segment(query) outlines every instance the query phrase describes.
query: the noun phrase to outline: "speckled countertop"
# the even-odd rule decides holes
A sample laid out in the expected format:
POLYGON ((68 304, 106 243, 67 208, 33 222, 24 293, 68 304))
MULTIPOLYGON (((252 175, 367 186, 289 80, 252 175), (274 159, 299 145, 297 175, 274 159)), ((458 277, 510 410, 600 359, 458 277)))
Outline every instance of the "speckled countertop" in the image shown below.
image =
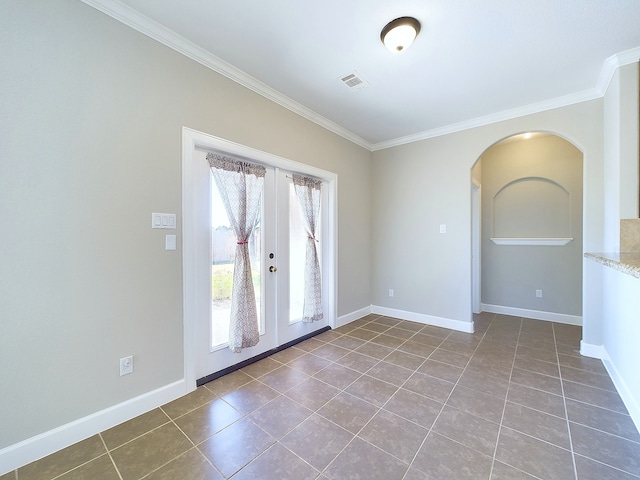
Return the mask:
POLYGON ((640 252, 633 253, 585 253, 585 257, 619 271, 640 279, 640 252))

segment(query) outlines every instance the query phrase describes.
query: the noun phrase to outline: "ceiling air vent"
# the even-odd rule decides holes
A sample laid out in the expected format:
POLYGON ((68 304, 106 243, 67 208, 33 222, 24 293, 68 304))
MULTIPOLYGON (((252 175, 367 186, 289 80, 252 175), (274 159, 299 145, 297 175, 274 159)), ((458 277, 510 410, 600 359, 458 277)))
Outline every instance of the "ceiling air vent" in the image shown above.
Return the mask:
POLYGON ((359 90, 367 87, 370 85, 360 74, 354 71, 346 75, 340 77, 340 81, 341 81, 348 87, 352 90, 359 90))

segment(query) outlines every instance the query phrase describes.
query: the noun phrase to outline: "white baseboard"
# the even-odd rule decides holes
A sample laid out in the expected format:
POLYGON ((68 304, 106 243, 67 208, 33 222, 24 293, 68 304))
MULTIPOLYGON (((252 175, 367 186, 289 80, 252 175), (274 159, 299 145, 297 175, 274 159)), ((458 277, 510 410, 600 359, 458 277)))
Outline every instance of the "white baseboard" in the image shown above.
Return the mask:
POLYGON ((579 316, 534 310, 533 310, 487 304, 482 303, 481 306, 482 310, 487 312, 534 319, 581 326, 582 324, 582 316, 579 316))
POLYGON ((371 313, 371 306, 366 307, 345 315, 338 317, 336 323, 335 328, 342 326, 364 317, 371 313))
POLYGON ((628 411, 630 416, 636 427, 640 432, 640 405, 638 402, 639 399, 634 398, 626 383, 615 366, 605 348, 603 347, 604 354, 603 363, 613 382, 628 411))
POLYGON ((624 380, 613 363, 610 356, 603 345, 595 345, 586 343, 581 340, 580 354, 591 357, 601 359, 628 411, 637 429, 640 430, 640 406, 637 399, 635 399, 624 380))
POLYGON ((603 345, 595 345, 586 343, 581 340, 580 345, 580 354, 588 357, 600 359, 604 361, 609 358, 608 357, 607 353, 603 345))
POLYGON ((372 305, 371 309, 371 313, 412 321, 419 323, 447 328, 468 333, 473 333, 474 329, 474 325, 473 321, 467 322, 440 317, 394 309, 390 308, 372 305))
POLYGON ((7 447, 0 450, 0 476, 80 441, 178 398, 187 393, 187 386, 185 380, 179 380, 116 405, 107 408, 7 447))

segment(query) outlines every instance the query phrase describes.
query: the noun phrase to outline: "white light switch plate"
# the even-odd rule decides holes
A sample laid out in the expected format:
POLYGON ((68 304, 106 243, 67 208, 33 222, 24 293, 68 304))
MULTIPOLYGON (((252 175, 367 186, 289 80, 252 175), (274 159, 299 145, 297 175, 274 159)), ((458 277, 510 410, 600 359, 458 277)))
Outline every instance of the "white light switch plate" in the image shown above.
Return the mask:
POLYGON ((176 214, 158 213, 152 213, 152 228, 157 229, 176 229, 176 214))
POLYGON ((176 250, 176 235, 166 235, 165 240, 165 250, 176 250))
POLYGON ((441 224, 440 227, 440 233, 442 234, 446 233, 447 229, 447 228, 446 224, 441 224))

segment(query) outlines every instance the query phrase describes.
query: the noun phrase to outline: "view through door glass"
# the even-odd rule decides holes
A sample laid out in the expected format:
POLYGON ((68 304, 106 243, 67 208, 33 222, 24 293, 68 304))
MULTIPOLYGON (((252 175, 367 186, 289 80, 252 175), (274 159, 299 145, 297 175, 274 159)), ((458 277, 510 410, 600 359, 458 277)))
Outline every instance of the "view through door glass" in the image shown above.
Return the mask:
MULTIPOLYGON (((305 270, 307 244, 309 240, 303 221, 300 204, 297 198, 293 183, 289 180, 289 193, 288 197, 289 205, 289 315, 289 324, 303 321, 305 270)), ((322 238, 322 226, 320 222, 317 229, 316 238, 322 238)), ((322 272, 322 248, 318 248, 320 260, 321 270, 322 272)))
MULTIPOLYGON (((212 176, 211 181, 211 256, 212 260, 211 275, 211 295, 212 299, 211 316, 211 339, 210 348, 214 350, 228 346, 231 308, 230 308, 233 285, 234 266, 237 243, 237 238, 232 228, 215 181, 212 176)), ((251 273, 256 300, 256 310, 258 314, 259 331, 262 336, 265 331, 264 313, 261 308, 262 288, 261 276, 262 264, 261 250, 262 238, 262 230, 261 225, 262 211, 261 207, 261 214, 252 232, 248 243, 251 265, 251 273)))

